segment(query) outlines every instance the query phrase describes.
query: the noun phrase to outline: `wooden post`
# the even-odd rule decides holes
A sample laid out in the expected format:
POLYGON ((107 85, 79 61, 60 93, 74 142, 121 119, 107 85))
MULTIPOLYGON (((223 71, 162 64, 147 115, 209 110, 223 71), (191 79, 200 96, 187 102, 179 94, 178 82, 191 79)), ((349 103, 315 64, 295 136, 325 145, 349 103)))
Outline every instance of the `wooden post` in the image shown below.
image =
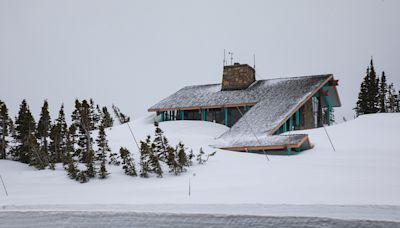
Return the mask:
POLYGON ((285 133, 287 130, 287 120, 283 125, 282 133, 285 133))
POLYGON ((181 110, 181 120, 184 120, 184 110, 181 110))
POLYGON ((228 108, 225 107, 224 110, 224 120, 225 126, 228 126, 228 108))
POLYGON ((289 120, 289 131, 292 131, 293 129, 293 116, 291 116, 289 120))

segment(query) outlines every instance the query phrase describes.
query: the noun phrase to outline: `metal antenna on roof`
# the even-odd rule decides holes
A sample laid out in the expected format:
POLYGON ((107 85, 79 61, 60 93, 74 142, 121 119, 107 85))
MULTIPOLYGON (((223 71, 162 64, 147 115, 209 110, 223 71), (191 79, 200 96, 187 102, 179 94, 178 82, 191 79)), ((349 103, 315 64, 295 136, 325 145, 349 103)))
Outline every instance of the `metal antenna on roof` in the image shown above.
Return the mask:
POLYGON ((230 55, 231 65, 233 65, 233 54, 235 53, 231 52, 228 52, 228 55, 230 55))
POLYGON ((256 69, 256 58, 254 53, 253 55, 253 67, 255 71, 256 69))
POLYGON ((224 53, 223 62, 223 66, 227 65, 226 64, 226 51, 224 48, 224 53))
MULTIPOLYGON (((244 115, 243 114, 239 108, 237 107, 236 107, 244 120, 245 120, 245 122, 248 126, 250 129, 252 133, 256 139, 259 145, 262 146, 262 143, 261 142, 253 130, 249 123, 248 123, 246 118, 243 118, 244 115)), ((270 161, 270 160, 264 149, 262 149, 262 150, 268 161, 270 161)))

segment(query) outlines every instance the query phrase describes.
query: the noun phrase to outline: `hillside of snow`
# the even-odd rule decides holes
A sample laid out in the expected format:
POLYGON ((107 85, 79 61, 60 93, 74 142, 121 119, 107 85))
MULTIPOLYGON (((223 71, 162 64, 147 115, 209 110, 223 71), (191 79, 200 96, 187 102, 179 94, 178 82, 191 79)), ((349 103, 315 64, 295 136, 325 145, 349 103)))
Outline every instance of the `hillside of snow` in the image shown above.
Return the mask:
MULTIPOLYGON (((387 205, 400 206, 400 155, 399 142, 400 114, 376 114, 362 116, 354 120, 326 128, 335 146, 336 152, 332 148, 323 128, 303 131, 309 135, 314 148, 292 156, 269 156, 269 162, 265 155, 217 150, 217 154, 209 160, 207 164, 190 167, 187 173, 177 176, 165 173, 164 178, 144 178, 125 176, 121 166, 107 166, 111 174, 107 180, 92 179, 85 185, 69 179, 60 164, 56 170, 37 170, 24 164, 12 161, 0 160, 0 174, 3 178, 10 196, 5 196, 4 190, 0 185, 0 207, 23 205, 69 205, 168 204, 184 205, 209 204, 249 204, 366 205, 387 205), (191 194, 189 197, 189 178, 191 187, 191 194)), ((215 138, 228 129, 224 126, 208 122, 194 121, 173 121, 159 124, 172 144, 177 144, 180 140, 197 153, 201 146, 208 154, 216 150, 207 145, 215 143, 215 138)), ((110 146, 117 152, 120 146, 124 146, 131 150, 138 163, 138 150, 126 125, 120 125, 107 130, 110 146)), ((137 139, 144 139, 147 134, 153 135, 152 117, 134 121, 130 124, 137 139)))

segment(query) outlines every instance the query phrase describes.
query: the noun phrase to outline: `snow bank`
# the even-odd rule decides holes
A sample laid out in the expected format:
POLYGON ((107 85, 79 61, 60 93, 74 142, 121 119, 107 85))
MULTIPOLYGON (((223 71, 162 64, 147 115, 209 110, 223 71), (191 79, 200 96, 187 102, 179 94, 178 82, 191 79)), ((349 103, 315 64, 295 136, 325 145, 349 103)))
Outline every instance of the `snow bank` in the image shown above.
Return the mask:
MULTIPOLYGON (((11 205, 57 205, 166 204, 193 205, 216 204, 252 204, 361 205, 385 205, 400 206, 400 180, 397 176, 400 172, 400 160, 398 144, 399 137, 397 132, 400 127, 400 114, 377 114, 362 116, 354 120, 327 128, 336 149, 334 152, 323 129, 316 129, 298 132, 308 134, 315 147, 296 156, 270 156, 270 162, 261 154, 250 154, 218 150, 217 154, 205 165, 197 165, 190 168, 189 172, 179 176, 167 175, 161 179, 157 178, 143 179, 138 177, 134 178, 124 175, 121 167, 108 167, 111 173, 110 179, 102 180, 92 180, 86 184, 80 184, 68 178, 64 170, 58 165, 56 171, 47 170, 39 171, 20 163, 11 161, 0 161, 0 172, 8 189, 9 197, 5 196, 4 191, 0 187, 0 206, 7 207, 11 205), (189 178, 191 183, 191 196, 188 195, 189 178)), ((208 122, 194 121, 161 122, 161 127, 166 133, 172 144, 182 141, 197 152, 198 148, 202 147, 209 153, 215 151, 207 145, 215 144, 215 138, 228 129, 224 126, 208 122)), ((110 144, 113 150, 118 150, 120 146, 126 146, 137 156, 137 149, 126 125, 121 125, 108 130, 110 144)), ((151 117, 131 122, 136 137, 142 139, 148 134, 154 135, 151 117)))

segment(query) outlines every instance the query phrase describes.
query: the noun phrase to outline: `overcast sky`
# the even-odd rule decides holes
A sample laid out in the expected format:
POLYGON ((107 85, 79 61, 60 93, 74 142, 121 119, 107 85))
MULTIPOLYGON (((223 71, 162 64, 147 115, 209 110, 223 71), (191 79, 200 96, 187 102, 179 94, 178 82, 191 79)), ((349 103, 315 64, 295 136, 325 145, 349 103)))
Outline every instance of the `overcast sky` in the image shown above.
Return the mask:
POLYGON ((93 98, 96 103, 110 106, 114 102, 124 112, 135 118, 147 115, 147 108, 186 85, 220 83, 222 78, 223 50, 233 51, 234 62, 253 64, 253 54, 256 54, 256 68, 259 79, 331 73, 339 80, 339 92, 343 107, 336 110, 337 119, 352 118, 360 83, 372 55, 378 72, 385 71, 388 78, 400 90, 400 0, 323 1, 319 0, 302 1, 298 0, 256 1, 192 1, 188 0, 176 1, 148 1, 58 0, 0 0, 0 99, 6 102, 13 116, 17 113, 21 100, 26 98, 36 118, 44 99, 48 99, 53 117, 55 117, 62 102, 64 101, 68 115, 72 110, 75 98, 93 98))

